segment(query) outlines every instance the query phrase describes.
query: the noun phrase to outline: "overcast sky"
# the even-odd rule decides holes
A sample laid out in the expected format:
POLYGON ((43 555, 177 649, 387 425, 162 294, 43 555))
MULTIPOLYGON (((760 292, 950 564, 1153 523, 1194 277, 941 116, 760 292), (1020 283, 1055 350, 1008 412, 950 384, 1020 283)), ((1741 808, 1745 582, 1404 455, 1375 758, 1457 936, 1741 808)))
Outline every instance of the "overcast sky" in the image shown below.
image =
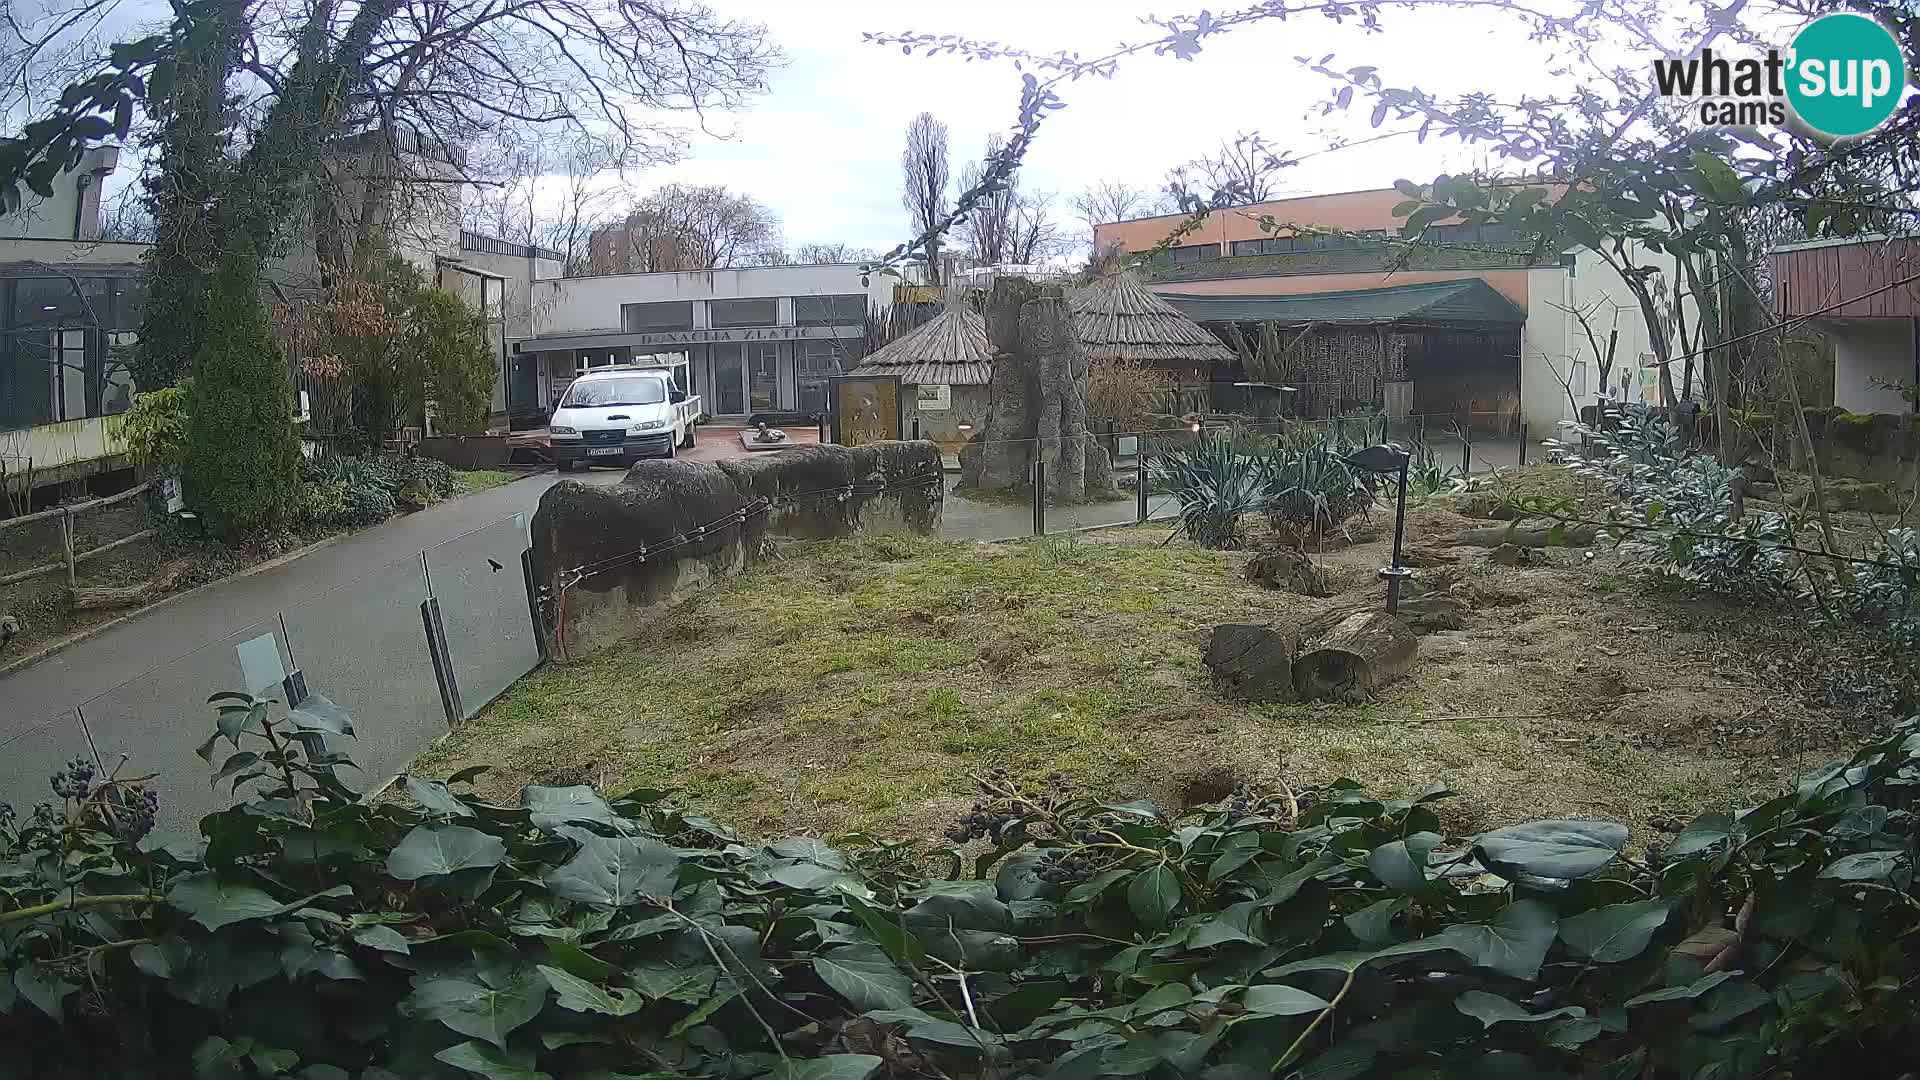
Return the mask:
MULTIPOLYGON (((790 59, 750 111, 709 120, 726 140, 697 134, 687 160, 630 177, 642 189, 673 181, 724 184, 771 205, 783 219, 788 244, 840 241, 884 251, 910 235, 900 200, 900 153, 907 124, 922 109, 933 112, 949 126, 956 191, 961 162, 979 156, 988 133, 1006 130, 1016 117, 1020 76, 1009 63, 926 57, 861 42, 861 31, 949 32, 1046 51, 1067 47, 1095 56, 1119 43, 1160 36, 1138 16, 1196 11, 1180 0, 990 0, 918 6, 862 1, 709 0, 717 10, 764 22, 790 59)), ((1169 167, 1200 155, 1241 131, 1258 131, 1298 155, 1325 146, 1330 134, 1369 135, 1366 112, 1332 118, 1305 115, 1329 93, 1329 81, 1302 69, 1291 57, 1336 53, 1336 66, 1377 65, 1389 85, 1418 85, 1433 92, 1539 93, 1551 53, 1529 42, 1514 19, 1459 11, 1386 14, 1386 33, 1371 35, 1315 17, 1264 23, 1211 39, 1193 62, 1148 55, 1123 62, 1115 78, 1065 84, 1061 92, 1068 105, 1046 120, 1021 173, 1024 189, 1059 192, 1059 214, 1070 216, 1065 197, 1103 178, 1156 188, 1169 167)), ((1482 164, 1479 153, 1454 141, 1403 139, 1321 155, 1282 176, 1284 190, 1299 194, 1378 187, 1482 164)))

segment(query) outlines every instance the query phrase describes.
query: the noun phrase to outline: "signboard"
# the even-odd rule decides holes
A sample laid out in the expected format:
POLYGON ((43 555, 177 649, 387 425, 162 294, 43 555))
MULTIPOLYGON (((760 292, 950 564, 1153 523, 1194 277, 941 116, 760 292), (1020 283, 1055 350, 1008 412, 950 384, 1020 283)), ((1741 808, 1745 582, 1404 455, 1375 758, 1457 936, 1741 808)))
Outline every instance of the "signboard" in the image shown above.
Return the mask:
POLYGON ((904 403, 898 376, 831 376, 829 380, 833 443, 846 446, 856 446, 883 440, 896 440, 902 437, 902 407, 904 403))
POLYGON ((166 478, 161 481, 161 488, 165 501, 166 512, 170 514, 178 513, 184 510, 184 500, 180 487, 180 481, 176 478, 166 478))
POLYGON ((824 326, 777 326, 754 328, 687 330, 655 333, 641 333, 620 337, 620 341, 637 345, 692 343, 720 343, 818 339, 831 339, 853 335, 849 330, 857 332, 859 328, 824 326))
POLYGON ((919 412, 951 410, 951 387, 946 384, 922 384, 917 387, 916 407, 919 412))

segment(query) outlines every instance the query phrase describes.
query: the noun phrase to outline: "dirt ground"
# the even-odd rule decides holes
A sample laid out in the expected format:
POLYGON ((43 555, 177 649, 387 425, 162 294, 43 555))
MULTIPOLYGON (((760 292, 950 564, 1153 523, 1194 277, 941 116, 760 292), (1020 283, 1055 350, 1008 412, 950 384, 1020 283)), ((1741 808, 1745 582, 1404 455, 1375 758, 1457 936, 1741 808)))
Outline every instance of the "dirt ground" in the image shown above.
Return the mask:
POLYGON ((1199 659, 1213 625, 1224 622, 1300 623, 1331 605, 1378 597, 1393 520, 1377 512, 1355 530, 1355 544, 1315 554, 1339 594, 1322 600, 1263 590, 1241 575, 1251 553, 1197 550, 1155 525, 997 544, 875 538, 787 547, 782 559, 694 596, 623 652, 535 673, 421 762, 425 775, 490 764, 479 786, 501 798, 528 782, 680 787, 694 804, 751 832, 862 832, 930 841, 972 798, 970 776, 995 765, 1036 776, 1060 770, 1089 791, 1179 805, 1221 797, 1221 775, 1269 790, 1352 778, 1381 793, 1408 793, 1442 780, 1469 797, 1447 803, 1457 830, 1554 815, 1625 820, 1641 842, 1676 817, 1748 803, 1849 743, 1846 717, 1812 706, 1806 632, 1784 613, 1727 605, 1649 588, 1610 554, 1552 549, 1541 566, 1497 567, 1482 548, 1441 546, 1460 529, 1481 524, 1432 501, 1409 512, 1408 542, 1458 559, 1420 572, 1471 603, 1465 629, 1423 636, 1415 670, 1368 705, 1251 705, 1222 698, 1199 659))

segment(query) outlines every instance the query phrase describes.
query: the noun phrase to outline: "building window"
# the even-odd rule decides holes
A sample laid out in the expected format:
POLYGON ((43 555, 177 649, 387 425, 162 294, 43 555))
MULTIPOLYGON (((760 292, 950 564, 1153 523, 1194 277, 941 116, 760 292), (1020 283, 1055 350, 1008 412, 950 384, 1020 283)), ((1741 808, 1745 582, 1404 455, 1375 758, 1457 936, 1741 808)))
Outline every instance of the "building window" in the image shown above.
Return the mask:
POLYGON ((1218 258, 1220 254, 1218 244, 1195 244, 1193 245, 1178 245, 1169 249, 1171 259, 1174 264, 1187 264, 1208 261, 1218 258))
POLYGON ((1293 253, 1296 249, 1296 237, 1270 237, 1253 240, 1234 241, 1231 245, 1231 254, 1237 256, 1293 253))
POLYGON ((810 413, 824 412, 826 408, 826 393, 830 377, 842 373, 843 346, 839 342, 814 340, 802 343, 797 360, 796 379, 799 411, 810 413))
POLYGON ((708 325, 713 328, 759 327, 776 325, 778 302, 773 298, 715 300, 708 302, 708 325))
POLYGON ((622 328, 629 333, 661 332, 691 330, 693 326, 693 306, 691 302, 659 302, 655 303, 622 304, 622 328))
POLYGON ((854 325, 862 323, 867 313, 867 298, 865 294, 832 294, 834 295, 794 296, 795 322, 799 326, 854 325))
POLYGON ((133 388, 129 365, 142 313, 144 288, 135 277, 21 277, 0 282, 0 431, 55 422, 110 415, 124 411, 131 403, 133 388))

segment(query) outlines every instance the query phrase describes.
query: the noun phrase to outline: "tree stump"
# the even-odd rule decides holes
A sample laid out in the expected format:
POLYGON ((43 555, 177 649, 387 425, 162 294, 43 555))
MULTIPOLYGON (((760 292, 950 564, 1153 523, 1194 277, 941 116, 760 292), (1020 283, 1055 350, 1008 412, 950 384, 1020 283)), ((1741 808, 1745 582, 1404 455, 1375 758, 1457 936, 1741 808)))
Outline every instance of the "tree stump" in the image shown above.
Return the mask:
POLYGON ((1224 624, 1214 627, 1203 661, 1212 672, 1213 684, 1223 694, 1243 700, 1259 702, 1290 702, 1296 700, 1293 683, 1295 639, 1292 633, 1263 626, 1240 624, 1224 624))
POLYGON ((1362 703, 1378 690, 1410 670, 1417 651, 1417 638, 1403 623, 1381 610, 1349 614, 1301 650, 1293 664, 1292 677, 1294 689, 1303 699, 1362 703))
POLYGON ((1322 597, 1328 595, 1320 572, 1302 552, 1288 549, 1276 549, 1262 552, 1254 557, 1246 566, 1245 575, 1248 581, 1268 588, 1311 597, 1322 597))

